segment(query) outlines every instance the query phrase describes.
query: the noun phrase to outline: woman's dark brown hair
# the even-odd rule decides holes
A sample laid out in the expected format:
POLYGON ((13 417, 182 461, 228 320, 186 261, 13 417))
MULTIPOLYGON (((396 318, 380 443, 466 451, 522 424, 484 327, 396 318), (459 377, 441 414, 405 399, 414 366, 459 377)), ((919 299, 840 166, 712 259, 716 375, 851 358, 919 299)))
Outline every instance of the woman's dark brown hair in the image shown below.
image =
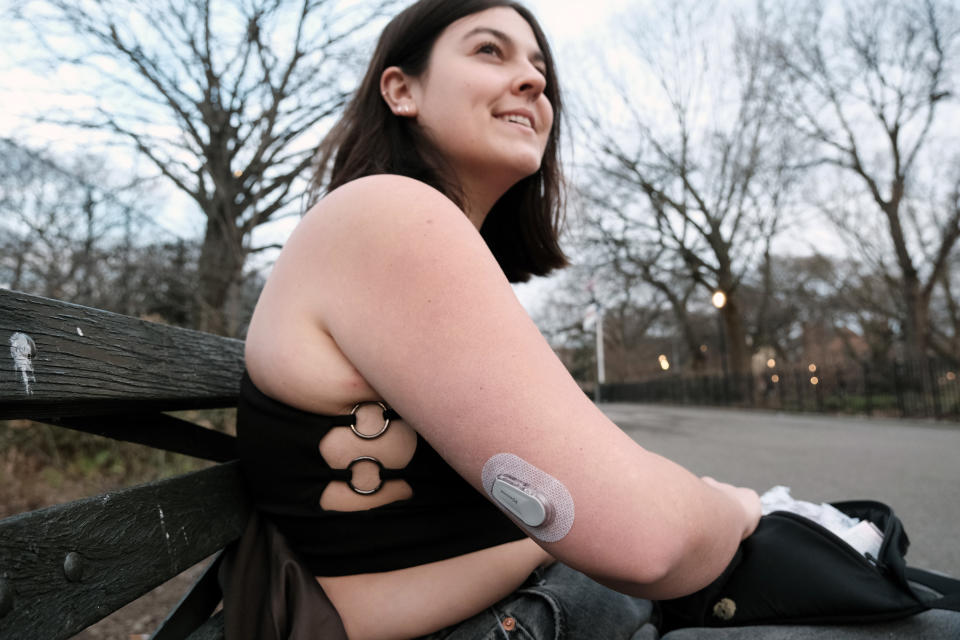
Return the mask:
POLYGON ((543 275, 567 263, 558 241, 563 209, 559 144, 562 107, 554 60, 542 30, 532 14, 520 4, 504 0, 420 0, 396 16, 383 31, 362 83, 339 121, 320 145, 316 172, 311 185, 311 200, 315 200, 324 185, 324 175, 331 170, 325 190, 330 191, 354 179, 373 174, 392 173, 417 179, 439 190, 458 204, 462 204, 458 186, 445 180, 438 169, 445 164, 428 142, 413 119, 396 117, 380 95, 380 78, 386 68, 397 65, 407 76, 418 77, 426 70, 434 43, 446 27, 460 18, 495 7, 508 7, 517 11, 529 24, 543 53, 546 67, 546 96, 554 109, 554 120, 539 171, 518 182, 499 199, 486 217, 481 233, 509 280, 513 282, 527 281, 531 275, 543 275))

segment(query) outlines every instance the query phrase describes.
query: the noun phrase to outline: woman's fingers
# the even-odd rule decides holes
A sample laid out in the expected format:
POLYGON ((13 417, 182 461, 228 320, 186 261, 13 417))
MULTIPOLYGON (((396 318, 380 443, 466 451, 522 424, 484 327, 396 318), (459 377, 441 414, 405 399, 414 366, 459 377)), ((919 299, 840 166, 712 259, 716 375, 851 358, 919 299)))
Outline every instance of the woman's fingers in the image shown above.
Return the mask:
POLYGON ((756 528, 762 513, 762 508, 759 496, 753 489, 742 487, 737 487, 728 483, 720 482, 709 476, 702 476, 702 482, 722 492, 737 501, 744 511, 744 529, 743 538, 749 536, 756 528))

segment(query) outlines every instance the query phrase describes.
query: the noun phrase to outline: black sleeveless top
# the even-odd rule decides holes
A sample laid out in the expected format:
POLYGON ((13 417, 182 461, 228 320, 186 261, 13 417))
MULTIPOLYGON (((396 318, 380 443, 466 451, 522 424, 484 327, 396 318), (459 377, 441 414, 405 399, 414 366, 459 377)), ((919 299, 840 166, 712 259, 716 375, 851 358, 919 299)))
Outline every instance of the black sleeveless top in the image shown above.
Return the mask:
MULTIPOLYGON (((319 453, 319 441, 333 428, 348 428, 355 423, 355 415, 329 416, 302 411, 264 395, 253 383, 245 371, 241 384, 237 422, 238 447, 243 475, 256 507, 279 529, 315 576, 337 576, 388 571, 429 563, 523 538, 525 534, 463 479, 418 435, 414 456, 404 469, 387 469, 378 463, 381 481, 396 478, 405 480, 412 488, 413 497, 363 511, 325 511, 318 505, 324 489, 331 480, 350 481, 351 469, 332 469, 319 453)), ((400 419, 391 409, 384 410, 384 419, 400 419)))

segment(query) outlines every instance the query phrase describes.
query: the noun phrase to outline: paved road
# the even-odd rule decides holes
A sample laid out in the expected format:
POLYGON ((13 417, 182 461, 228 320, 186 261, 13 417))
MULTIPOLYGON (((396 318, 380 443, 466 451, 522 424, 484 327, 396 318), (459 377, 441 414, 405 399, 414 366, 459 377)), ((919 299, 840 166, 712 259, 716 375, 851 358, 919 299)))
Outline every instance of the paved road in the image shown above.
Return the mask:
POLYGON ((960 577, 960 424, 906 420, 830 417, 780 413, 613 403, 600 405, 604 412, 638 443, 681 464, 697 474, 755 488, 761 493, 775 484, 790 486, 793 497, 814 502, 867 498, 887 502, 901 518, 912 542, 907 558, 909 564, 943 571, 960 577))

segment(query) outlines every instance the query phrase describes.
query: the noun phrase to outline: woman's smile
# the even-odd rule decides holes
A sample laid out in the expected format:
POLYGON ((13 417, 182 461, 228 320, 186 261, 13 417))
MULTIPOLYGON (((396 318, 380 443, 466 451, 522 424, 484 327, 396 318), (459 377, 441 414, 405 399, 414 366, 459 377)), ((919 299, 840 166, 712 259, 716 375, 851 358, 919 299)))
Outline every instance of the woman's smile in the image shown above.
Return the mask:
POLYGON ((524 110, 519 110, 499 114, 495 117, 500 120, 509 123, 515 124, 521 126, 527 130, 535 133, 535 118, 531 112, 524 110))

